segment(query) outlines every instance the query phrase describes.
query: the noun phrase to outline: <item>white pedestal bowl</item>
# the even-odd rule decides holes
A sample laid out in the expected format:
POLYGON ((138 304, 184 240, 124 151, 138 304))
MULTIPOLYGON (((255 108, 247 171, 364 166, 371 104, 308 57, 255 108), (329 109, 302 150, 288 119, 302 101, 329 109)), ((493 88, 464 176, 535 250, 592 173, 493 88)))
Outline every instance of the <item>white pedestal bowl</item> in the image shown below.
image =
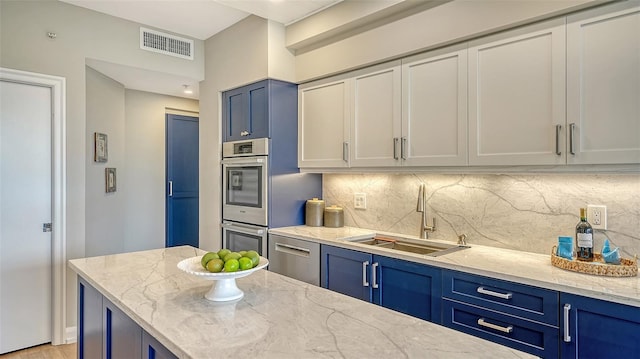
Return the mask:
POLYGON ((244 292, 236 286, 236 279, 244 277, 249 275, 260 269, 265 268, 269 263, 266 258, 261 257, 258 265, 251 269, 233 272, 229 272, 211 273, 201 266, 201 261, 202 255, 181 260, 177 265, 178 268, 189 274, 200 277, 204 279, 214 281, 213 286, 204 296, 207 300, 219 302, 236 300, 244 297, 244 292))

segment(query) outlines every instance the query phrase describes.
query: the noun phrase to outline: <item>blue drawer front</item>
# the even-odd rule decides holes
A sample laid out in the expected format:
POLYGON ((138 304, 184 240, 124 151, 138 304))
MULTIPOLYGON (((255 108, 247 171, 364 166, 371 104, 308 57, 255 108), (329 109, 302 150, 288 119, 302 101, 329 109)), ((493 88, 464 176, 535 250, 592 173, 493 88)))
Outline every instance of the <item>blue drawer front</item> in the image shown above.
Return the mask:
POLYGON ((557 358, 559 354, 558 328, 500 313, 446 299, 443 299, 443 325, 453 329, 495 342, 528 353, 545 358, 557 358), (494 325, 505 328, 511 327, 511 332, 507 333, 487 327, 486 325, 494 325), (479 319, 485 322, 485 326, 478 324, 479 319))
POLYGON ((555 326, 559 324, 559 300, 557 292, 521 284, 447 270, 443 272, 443 297, 452 299, 528 319, 555 326), (509 296, 509 298, 503 298, 499 296, 509 296))

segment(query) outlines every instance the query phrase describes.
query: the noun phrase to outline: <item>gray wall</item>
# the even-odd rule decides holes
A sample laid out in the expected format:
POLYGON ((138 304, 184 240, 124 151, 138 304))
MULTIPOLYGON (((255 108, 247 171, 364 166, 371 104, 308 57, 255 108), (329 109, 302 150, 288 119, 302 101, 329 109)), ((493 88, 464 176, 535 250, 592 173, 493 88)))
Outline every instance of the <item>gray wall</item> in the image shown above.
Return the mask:
MULTIPOLYGON (((337 37, 337 41, 324 40, 310 50, 299 53, 296 57, 296 78, 299 83, 328 75, 434 48, 523 24, 606 2, 599 0, 567 0, 565 1, 452 1, 398 20, 378 26, 363 32, 351 31, 352 35, 345 38, 337 37)), ((323 21, 324 13, 319 13, 288 28, 290 38, 297 38, 299 42, 306 36, 313 36, 317 22, 331 23, 327 20, 323 21)))
MULTIPOLYGON (((91 139, 87 132, 85 62, 89 58, 166 73, 193 78, 200 81, 204 76, 204 41, 195 40, 195 61, 190 61, 145 51, 139 49, 139 24, 109 16, 57 1, 0 1, 0 66, 15 69, 66 77, 66 136, 67 219, 66 242, 68 259, 85 257, 86 211, 86 184, 93 168, 89 166, 88 160, 94 153, 88 151, 91 139), (49 39, 46 32, 56 32, 56 40, 49 39)), ((75 273, 67 270, 67 326, 75 326, 75 273)))
POLYGON ((87 117, 86 128, 87 134, 86 155, 85 220, 85 257, 121 253, 124 248, 124 221, 123 210, 125 202, 124 185, 122 178, 125 161, 125 90, 123 85, 88 67, 86 71, 86 111, 87 117), (108 144, 108 162, 94 162, 94 132, 107 134, 108 144), (108 167, 116 168, 117 179, 116 183, 117 191, 109 193, 105 192, 105 169, 108 167))
POLYGON ((206 51, 205 80, 200 83, 200 95, 201 101, 199 126, 200 132, 200 217, 200 247, 207 250, 219 249, 221 245, 221 170, 220 166, 221 150, 220 100, 221 92, 228 89, 260 80, 268 77, 268 24, 266 20, 254 16, 250 16, 207 40, 205 44, 206 51))
POLYGON ((124 132, 125 150, 125 161, 123 171, 118 178, 122 180, 120 188, 125 196, 120 211, 124 217, 123 248, 125 252, 165 247, 165 156, 166 152, 165 137, 165 114, 169 112, 198 117, 199 101, 133 90, 125 90, 124 102, 126 118, 124 132))

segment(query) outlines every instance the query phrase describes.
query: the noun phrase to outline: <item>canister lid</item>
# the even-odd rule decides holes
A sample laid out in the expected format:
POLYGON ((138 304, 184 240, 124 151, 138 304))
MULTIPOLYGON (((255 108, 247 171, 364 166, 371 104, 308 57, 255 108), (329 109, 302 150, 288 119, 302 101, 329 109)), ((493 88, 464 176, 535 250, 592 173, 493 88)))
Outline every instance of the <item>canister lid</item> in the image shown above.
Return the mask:
POLYGON ((342 212, 343 210, 343 208, 336 205, 332 205, 330 206, 325 208, 325 211, 330 212, 342 212))
POLYGON ((308 202, 306 203, 317 204, 323 204, 325 201, 321 199, 315 198, 315 197, 306 201, 308 202))

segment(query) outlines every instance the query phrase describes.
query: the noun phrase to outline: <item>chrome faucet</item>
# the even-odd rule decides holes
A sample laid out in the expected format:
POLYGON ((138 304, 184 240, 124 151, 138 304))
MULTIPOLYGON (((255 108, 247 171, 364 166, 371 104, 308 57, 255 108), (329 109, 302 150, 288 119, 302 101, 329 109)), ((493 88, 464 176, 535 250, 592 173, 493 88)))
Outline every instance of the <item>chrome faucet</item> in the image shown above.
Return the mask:
POLYGON ((424 239, 428 239, 428 232, 434 232, 436 229, 436 219, 437 218, 433 217, 433 225, 429 226, 427 222, 426 207, 426 187, 424 183, 421 183, 419 189, 417 208, 416 211, 422 213, 421 225, 420 230, 420 238, 424 239))

